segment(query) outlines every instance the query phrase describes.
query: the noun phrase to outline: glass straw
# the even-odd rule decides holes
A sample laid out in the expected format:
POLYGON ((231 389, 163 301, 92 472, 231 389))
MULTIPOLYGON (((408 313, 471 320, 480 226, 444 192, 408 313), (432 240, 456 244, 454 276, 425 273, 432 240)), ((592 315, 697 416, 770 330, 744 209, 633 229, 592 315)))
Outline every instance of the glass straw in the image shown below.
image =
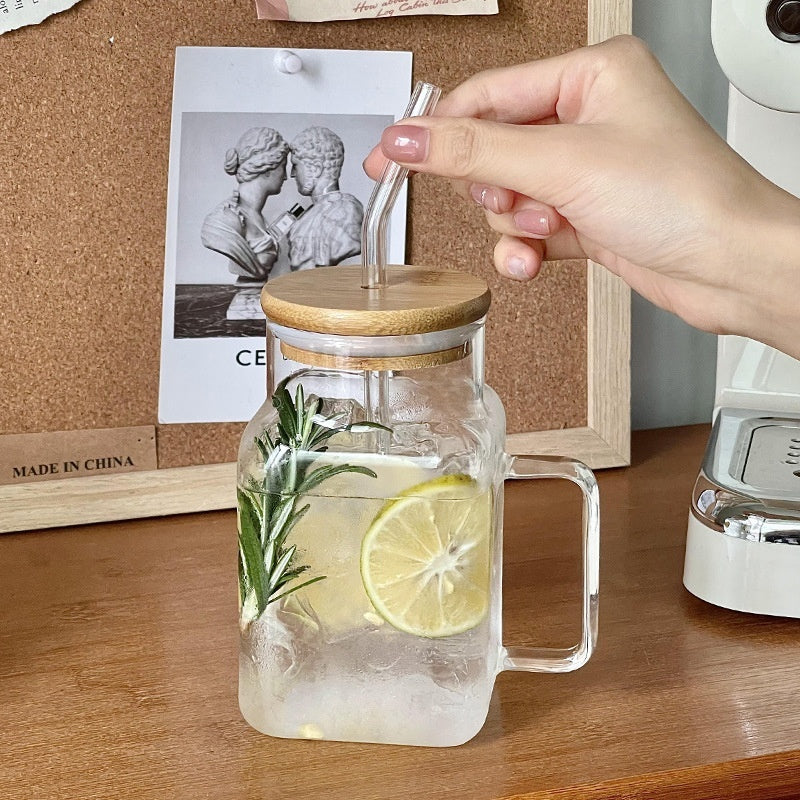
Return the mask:
MULTIPOLYGON (((408 170, 394 162, 388 161, 369 199, 362 226, 362 287, 366 289, 377 289, 386 285, 386 267, 388 255, 387 231, 389 216, 402 186, 408 175, 408 170)), ((387 372, 367 370, 364 374, 364 396, 367 419, 387 425, 389 421, 389 376, 387 372)), ((432 113, 441 94, 441 90, 432 84, 417 82, 403 118, 424 116, 432 113)), ((380 453, 388 453, 390 444, 389 431, 376 431, 376 450, 380 453)))
MULTIPOLYGON (((379 288, 386 285, 386 266, 388 255, 387 228, 388 219, 399 192, 408 174, 408 169, 390 160, 386 165, 374 189, 367 205, 362 227, 362 288, 379 288)), ((416 85, 403 118, 424 116, 432 113, 441 94, 441 89, 431 84, 419 81, 416 85)))

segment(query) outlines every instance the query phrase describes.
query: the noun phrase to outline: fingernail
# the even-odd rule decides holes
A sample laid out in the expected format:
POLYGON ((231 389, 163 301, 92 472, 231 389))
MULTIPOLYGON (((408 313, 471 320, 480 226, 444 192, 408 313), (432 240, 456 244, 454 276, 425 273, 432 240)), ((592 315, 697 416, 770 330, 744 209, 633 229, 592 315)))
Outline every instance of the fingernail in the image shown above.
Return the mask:
POLYGON ((513 215, 513 222, 518 229, 523 232, 538 236, 547 236, 550 232, 550 224, 548 218, 539 212, 522 210, 513 215))
POLYGON ((426 128, 410 125, 393 125, 384 131, 381 138, 381 146, 384 154, 392 160, 407 163, 421 163, 427 158, 428 154, 430 134, 426 128))
POLYGON ((506 262, 506 266, 509 273, 512 277, 518 280, 525 281, 529 280, 530 277, 527 271, 525 260, 518 256, 510 256, 506 262))
POLYGON ((485 209, 495 213, 499 213, 499 200, 496 192, 493 188, 478 184, 473 184, 470 189, 470 194, 477 204, 485 209))

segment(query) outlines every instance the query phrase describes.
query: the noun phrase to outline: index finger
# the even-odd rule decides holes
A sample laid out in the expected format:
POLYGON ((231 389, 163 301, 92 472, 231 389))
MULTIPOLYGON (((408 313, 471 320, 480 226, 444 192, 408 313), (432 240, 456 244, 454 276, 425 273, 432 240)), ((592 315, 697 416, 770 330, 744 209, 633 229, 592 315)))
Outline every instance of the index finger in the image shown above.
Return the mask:
POLYGON ((573 96, 584 88, 587 74, 595 62, 594 57, 586 58, 588 47, 553 57, 507 67, 486 70, 472 76, 456 87, 439 102, 434 116, 469 117, 514 124, 556 119, 570 122, 576 106, 573 96))
MULTIPOLYGON (((440 100, 432 116, 437 117, 462 117, 509 123, 558 122, 558 110, 564 74, 570 64, 577 56, 574 52, 560 56, 513 66, 486 70, 471 76, 440 100)), ((366 157, 363 167, 368 176, 376 181, 387 161, 377 145, 366 157)), ((406 120, 400 119, 396 124, 403 124, 406 120)))

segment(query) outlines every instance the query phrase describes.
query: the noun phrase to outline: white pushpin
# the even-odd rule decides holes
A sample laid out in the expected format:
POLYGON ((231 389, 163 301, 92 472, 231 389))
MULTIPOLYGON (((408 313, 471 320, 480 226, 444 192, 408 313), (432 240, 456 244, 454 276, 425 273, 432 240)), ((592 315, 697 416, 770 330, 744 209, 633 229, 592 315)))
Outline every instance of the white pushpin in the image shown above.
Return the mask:
POLYGON ((295 74, 299 72, 303 69, 303 63, 300 57, 292 51, 283 49, 276 52, 274 59, 274 65, 277 70, 286 74, 295 74))

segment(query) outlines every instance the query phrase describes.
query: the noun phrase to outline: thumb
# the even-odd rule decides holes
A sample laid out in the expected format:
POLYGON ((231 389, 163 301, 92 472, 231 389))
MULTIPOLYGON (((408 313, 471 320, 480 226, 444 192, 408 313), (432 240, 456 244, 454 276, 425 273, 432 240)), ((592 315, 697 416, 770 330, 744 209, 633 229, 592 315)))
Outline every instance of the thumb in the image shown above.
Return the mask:
POLYGON ((431 173, 452 179, 506 188, 553 206, 560 206, 569 200, 564 189, 574 186, 583 171, 581 167, 587 156, 587 148, 580 146, 581 132, 578 125, 519 125, 469 118, 447 118, 426 117, 408 119, 387 128, 382 134, 381 149, 384 156, 417 172, 431 173))

